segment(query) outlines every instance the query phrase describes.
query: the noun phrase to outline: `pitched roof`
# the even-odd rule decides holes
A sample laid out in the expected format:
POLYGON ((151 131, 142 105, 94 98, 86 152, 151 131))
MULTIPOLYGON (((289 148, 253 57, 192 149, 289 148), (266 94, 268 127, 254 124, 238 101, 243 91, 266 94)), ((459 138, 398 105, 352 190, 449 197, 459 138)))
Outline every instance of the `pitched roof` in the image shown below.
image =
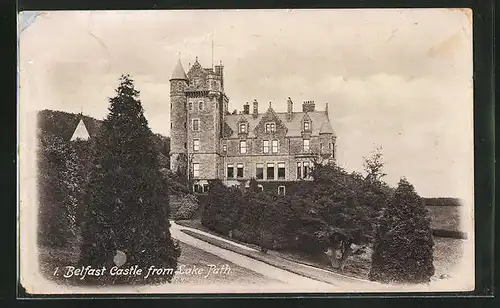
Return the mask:
MULTIPOLYGON (((238 123, 241 118, 243 118, 249 123, 248 136, 251 137, 255 137, 254 130, 266 113, 259 113, 255 119, 252 114, 231 114, 225 116, 226 124, 232 129, 232 133, 229 137, 238 137, 238 123)), ((302 126, 301 122, 306 114, 306 112, 295 112, 294 111, 292 119, 288 121, 288 112, 275 112, 276 115, 288 129, 286 136, 289 137, 298 137, 302 136, 302 126)), ((327 115, 324 111, 314 111, 312 112, 307 112, 308 117, 309 116, 312 122, 312 136, 318 136, 322 129, 326 134, 329 130, 333 135, 334 133, 327 115)))
POLYGON ((329 120, 328 120, 324 122, 323 122, 320 129, 319 134, 334 134, 333 130, 331 126, 331 124, 329 120))
POLYGON ((84 140, 88 140, 90 136, 88 131, 83 121, 83 118, 80 118, 80 120, 70 140, 71 141, 79 139, 84 140))
POLYGON ((171 77, 170 80, 177 79, 187 80, 188 79, 186 75, 185 71, 180 60, 181 59, 179 59, 175 67, 171 77))

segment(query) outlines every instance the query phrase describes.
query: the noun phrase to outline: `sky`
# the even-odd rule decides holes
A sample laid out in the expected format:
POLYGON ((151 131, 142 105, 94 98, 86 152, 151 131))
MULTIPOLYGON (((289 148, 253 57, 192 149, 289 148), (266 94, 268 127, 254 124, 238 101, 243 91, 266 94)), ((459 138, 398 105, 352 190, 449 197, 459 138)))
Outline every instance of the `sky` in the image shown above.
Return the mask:
POLYGON ((37 15, 31 12, 21 18, 19 61, 19 109, 21 113, 35 110, 50 109, 86 114, 100 119, 104 118, 120 74, 129 73, 136 82, 149 124, 153 132, 169 136, 169 78, 179 57, 186 71, 196 56, 204 67, 212 66, 212 39, 214 63, 223 62, 225 90, 230 100, 230 110, 241 110, 244 103, 258 99, 260 111, 264 112, 271 101, 275 111, 286 111, 286 98, 292 97, 295 111, 300 111, 302 101, 315 100, 317 110, 323 110, 328 102, 330 120, 337 137, 338 163, 349 171, 362 171, 364 157, 377 147, 382 147, 387 182, 394 186, 403 175, 413 184, 421 196, 469 198, 473 185, 473 112, 472 63, 472 20, 463 11, 446 9, 425 9, 377 10, 258 10, 204 11, 52 11, 37 15))

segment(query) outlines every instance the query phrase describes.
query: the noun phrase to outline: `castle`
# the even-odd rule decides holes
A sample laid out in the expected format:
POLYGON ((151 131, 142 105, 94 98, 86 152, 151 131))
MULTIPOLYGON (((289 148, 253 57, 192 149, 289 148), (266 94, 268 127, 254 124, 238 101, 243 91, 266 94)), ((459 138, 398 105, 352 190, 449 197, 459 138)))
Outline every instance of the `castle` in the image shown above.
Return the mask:
POLYGON ((195 192, 205 192, 208 188, 208 180, 220 179, 227 185, 247 184, 251 178, 255 178, 262 189, 271 189, 280 194, 285 194, 287 183, 310 178, 310 171, 314 158, 322 157, 322 161, 330 161, 335 159, 336 138, 329 120, 327 103, 324 111, 316 111, 314 101, 303 101, 301 113, 293 111, 293 101, 288 97, 286 112, 275 112, 270 102, 265 112, 259 112, 259 104, 255 99, 252 103, 252 112, 248 102, 243 105, 243 110, 238 113, 229 113, 228 106, 229 100, 224 91, 223 63, 212 68, 203 68, 197 59, 186 73, 179 59, 170 79, 171 145, 170 154, 171 170, 186 175, 193 181, 195 192))

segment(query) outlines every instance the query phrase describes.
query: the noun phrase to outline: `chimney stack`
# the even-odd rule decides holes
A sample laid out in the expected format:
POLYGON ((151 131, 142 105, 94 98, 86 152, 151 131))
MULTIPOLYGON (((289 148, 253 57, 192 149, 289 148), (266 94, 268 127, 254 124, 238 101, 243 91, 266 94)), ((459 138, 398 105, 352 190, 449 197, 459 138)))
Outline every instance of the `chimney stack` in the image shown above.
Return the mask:
POLYGON ((315 105, 314 101, 304 101, 302 106, 303 108, 303 112, 311 112, 315 111, 315 105))
POLYGON ((293 114, 293 102, 290 97, 288 97, 287 102, 287 115, 289 122, 292 118, 293 114))
POLYGON ((249 110, 250 106, 248 102, 246 102, 243 106, 243 114, 247 115, 249 114, 249 110))
POLYGON ((327 116, 328 114, 328 107, 329 103, 326 103, 325 106, 325 112, 327 116))
POLYGON ((256 99, 254 99, 253 104, 253 112, 252 114, 253 118, 257 118, 258 114, 258 103, 256 99))

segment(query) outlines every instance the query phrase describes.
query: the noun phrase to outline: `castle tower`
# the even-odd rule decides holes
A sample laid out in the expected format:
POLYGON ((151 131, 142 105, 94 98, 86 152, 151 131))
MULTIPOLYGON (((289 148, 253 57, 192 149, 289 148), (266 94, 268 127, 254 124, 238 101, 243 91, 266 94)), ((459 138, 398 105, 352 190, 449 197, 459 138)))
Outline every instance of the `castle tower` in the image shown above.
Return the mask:
POLYGON ((177 64, 170 79, 170 99, 171 103, 170 114, 171 129, 170 136, 171 134, 170 166, 173 173, 179 172, 184 175, 187 174, 187 164, 188 160, 187 153, 187 101, 185 90, 188 84, 188 79, 180 60, 180 58, 177 64))

